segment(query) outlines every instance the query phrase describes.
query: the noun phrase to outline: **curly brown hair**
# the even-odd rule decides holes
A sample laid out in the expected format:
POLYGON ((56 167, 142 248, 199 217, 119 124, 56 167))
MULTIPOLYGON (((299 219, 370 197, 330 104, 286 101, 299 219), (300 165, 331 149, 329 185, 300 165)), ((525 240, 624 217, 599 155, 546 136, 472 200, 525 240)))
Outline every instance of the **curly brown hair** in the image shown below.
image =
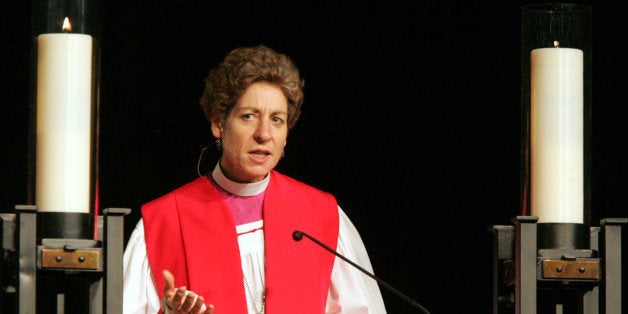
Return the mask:
POLYGON ((237 48, 228 53, 223 61, 215 68, 210 71, 205 83, 205 88, 200 98, 200 102, 207 120, 211 123, 213 118, 219 117, 224 123, 233 107, 246 88, 256 82, 263 81, 279 85, 288 99, 288 119, 287 124, 289 129, 293 128, 299 118, 304 97, 303 92, 304 81, 300 77, 298 69, 289 57, 263 45, 252 47, 243 47, 237 48))

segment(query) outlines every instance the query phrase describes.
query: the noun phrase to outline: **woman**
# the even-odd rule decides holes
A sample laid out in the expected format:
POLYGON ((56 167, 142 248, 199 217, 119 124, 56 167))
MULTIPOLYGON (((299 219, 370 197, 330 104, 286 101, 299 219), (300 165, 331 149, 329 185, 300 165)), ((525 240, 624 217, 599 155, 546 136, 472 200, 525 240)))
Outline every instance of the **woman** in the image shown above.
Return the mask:
POLYGON ((273 170, 283 155, 289 131, 298 120, 303 99, 303 83, 293 62, 286 56, 261 45, 234 49, 209 75, 200 102, 222 155, 212 172, 142 206, 142 216, 131 236, 124 254, 124 313, 184 313, 382 313, 386 312, 377 282, 313 243, 293 241, 292 234, 296 229, 305 232, 372 272, 369 258, 359 234, 332 195, 281 174, 273 170))

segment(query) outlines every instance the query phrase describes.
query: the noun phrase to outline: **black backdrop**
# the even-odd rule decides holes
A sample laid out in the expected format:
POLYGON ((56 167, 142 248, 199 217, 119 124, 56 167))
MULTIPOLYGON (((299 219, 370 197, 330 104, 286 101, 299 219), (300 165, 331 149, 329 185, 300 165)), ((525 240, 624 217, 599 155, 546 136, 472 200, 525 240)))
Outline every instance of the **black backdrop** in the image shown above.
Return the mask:
MULTIPOLYGON (((237 2, 233 1, 103 1, 101 100, 100 206, 132 208, 126 220, 126 238, 139 218, 140 205, 196 177, 196 162, 201 148, 210 143, 209 128, 197 104, 206 73, 236 46, 264 44, 293 57, 306 81, 306 97, 301 120, 290 134, 285 158, 277 170, 334 194, 361 233, 371 257, 376 275, 435 313, 490 312, 492 301, 492 225, 510 224, 510 219, 519 214, 520 136, 520 2, 510 1, 496 5, 474 1, 399 1, 366 3, 358 1, 237 2)), ((593 5, 593 41, 592 224, 597 225, 602 217, 627 217, 626 167, 628 124, 620 122, 626 118, 627 65, 623 51, 627 21, 619 4, 598 2, 593 5)), ((14 205, 27 203, 27 140, 31 27, 29 3, 14 1, 2 5, 2 110, 2 166, 1 211, 11 211, 14 205)), ((412 313, 414 309, 386 289, 382 290, 389 313, 412 313)))

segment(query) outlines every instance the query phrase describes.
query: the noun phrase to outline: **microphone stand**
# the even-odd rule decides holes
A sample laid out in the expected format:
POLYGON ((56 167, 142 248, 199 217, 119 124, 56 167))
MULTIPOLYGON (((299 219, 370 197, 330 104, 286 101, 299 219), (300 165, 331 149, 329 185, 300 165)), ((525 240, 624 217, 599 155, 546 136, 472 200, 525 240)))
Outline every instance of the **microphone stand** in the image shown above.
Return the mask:
POLYGON ((425 314, 429 314, 429 311, 415 301, 380 279, 375 276, 363 268, 318 240, 306 233, 298 230, 294 231, 292 236, 295 241, 301 241, 304 236, 328 251, 332 253, 375 280, 380 284, 416 308, 420 310, 425 314))

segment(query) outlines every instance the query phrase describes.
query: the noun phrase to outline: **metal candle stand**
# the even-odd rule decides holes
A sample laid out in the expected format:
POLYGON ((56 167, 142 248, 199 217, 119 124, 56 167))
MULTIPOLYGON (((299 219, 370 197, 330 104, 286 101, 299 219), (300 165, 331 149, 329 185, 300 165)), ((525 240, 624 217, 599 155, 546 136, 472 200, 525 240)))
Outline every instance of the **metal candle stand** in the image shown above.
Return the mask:
POLYGON ((493 276, 493 313, 523 313, 527 314, 542 313, 622 313, 622 277, 621 272, 622 226, 628 223, 628 218, 609 218, 601 220, 600 227, 590 227, 590 234, 582 233, 585 227, 583 224, 537 223, 538 216, 518 216, 513 219, 513 225, 497 225, 492 228, 494 235, 493 276))
POLYGON ((101 234, 103 238, 98 240, 80 239, 37 239, 36 206, 24 205, 17 205, 15 214, 0 214, 2 221, 3 267, 0 282, 2 287, 0 313, 18 313, 22 314, 45 313, 74 313, 107 314, 122 313, 122 259, 124 246, 123 231, 124 227, 123 216, 130 213, 130 209, 120 208, 109 208, 104 210, 101 234))
POLYGON ((129 209, 113 208, 105 209, 102 216, 98 216, 98 179, 100 84, 100 42, 101 0, 49 0, 31 2, 33 39, 32 60, 32 91, 29 133, 29 190, 28 205, 17 205, 14 213, 2 214, 2 249, 0 287, 0 312, 25 314, 42 313, 122 313, 122 260, 124 244, 123 216, 129 213, 129 209))
POLYGON ((621 228, 628 222, 628 218, 609 218, 601 220, 599 227, 592 227, 590 222, 591 196, 591 165, 592 51, 592 9, 590 5, 573 3, 532 3, 521 6, 521 79, 522 139, 521 154, 522 184, 521 207, 523 215, 512 218, 513 225, 493 226, 494 239, 493 274, 493 313, 533 314, 537 313, 622 313, 621 256, 622 245, 621 228))

